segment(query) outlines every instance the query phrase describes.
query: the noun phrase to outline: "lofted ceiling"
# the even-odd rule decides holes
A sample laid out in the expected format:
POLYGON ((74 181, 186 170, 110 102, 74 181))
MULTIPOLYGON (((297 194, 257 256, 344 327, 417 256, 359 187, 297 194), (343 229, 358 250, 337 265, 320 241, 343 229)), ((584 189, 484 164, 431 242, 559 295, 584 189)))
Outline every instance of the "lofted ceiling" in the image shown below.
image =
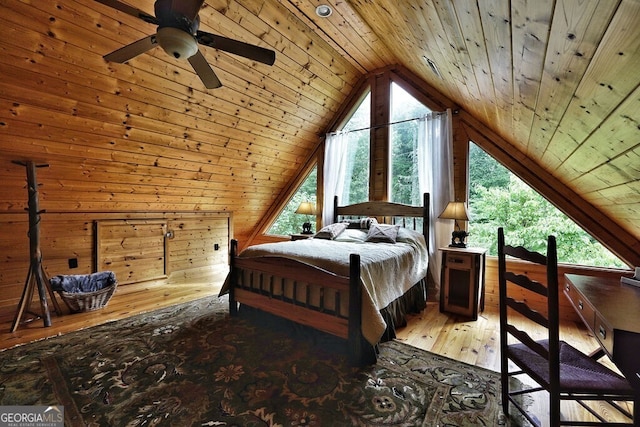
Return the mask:
MULTIPOLYGON (((106 62, 101 56, 155 32, 155 26, 91 0, 0 0, 0 100, 1 176, 7 185, 24 180, 8 161, 30 157, 52 165, 43 174, 43 205, 51 210, 222 210, 234 212, 235 235, 246 240, 269 208, 287 188, 358 84, 370 73, 398 64, 418 76, 537 165, 615 222, 633 239, 632 244, 640 254, 640 1, 636 0, 206 0, 200 12, 200 29, 275 50, 276 62, 272 67, 206 47, 200 48, 224 86, 207 91, 188 63, 176 60, 157 48, 122 64, 106 62), (334 10, 329 18, 319 18, 314 11, 319 4, 329 4, 334 10)), ((23 209, 27 202, 8 193, 0 189, 3 211, 23 209)), ((126 1, 130 5, 153 15, 154 0, 126 1)))
POLYGON ((503 138, 512 146, 606 215, 613 218, 628 233, 640 239, 640 24, 640 2, 636 0, 624 1, 570 0, 566 1, 488 0, 428 0, 382 1, 350 0, 331 2, 337 15, 324 20, 313 16, 313 6, 319 2, 297 1, 297 7, 317 25, 320 31, 355 67, 363 67, 366 73, 381 65, 380 60, 402 64, 503 138), (364 44, 373 47, 373 52, 361 48, 364 44))

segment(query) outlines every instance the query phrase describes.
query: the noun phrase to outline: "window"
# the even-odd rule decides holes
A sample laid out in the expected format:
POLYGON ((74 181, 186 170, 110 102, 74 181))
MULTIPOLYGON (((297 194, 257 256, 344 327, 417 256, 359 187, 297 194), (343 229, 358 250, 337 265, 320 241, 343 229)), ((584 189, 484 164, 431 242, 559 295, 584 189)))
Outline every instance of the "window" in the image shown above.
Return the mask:
POLYGON ((363 202, 368 200, 369 196, 370 145, 370 125, 371 95, 369 92, 362 102, 343 128, 344 135, 347 139, 346 144, 347 150, 346 154, 347 158, 345 173, 343 194, 339 195, 340 204, 344 205, 363 202))
POLYGON ((391 123, 396 123, 390 126, 390 172, 389 187, 390 201, 417 206, 422 205, 422 196, 419 192, 417 156, 417 143, 418 121, 413 119, 420 118, 431 111, 395 83, 391 83, 391 123))
MULTIPOLYGON (((370 94, 369 92, 342 129, 340 135, 346 139, 346 162, 343 192, 338 194, 341 205, 363 202, 368 200, 369 193, 370 141, 369 133, 370 119, 370 94)), ((265 233, 271 235, 286 235, 302 232, 302 223, 307 222, 312 222, 312 231, 314 231, 315 217, 295 213, 301 202, 312 202, 317 209, 317 165, 297 190, 265 233)))
POLYGON ((311 222, 312 226, 312 231, 314 231, 315 218, 307 215, 296 214, 295 212, 302 202, 310 202, 317 207, 316 199, 317 189, 317 167, 314 167, 304 181, 297 190, 271 226, 267 231, 267 234, 276 235, 287 235, 295 233, 301 233, 303 222, 311 222))
POLYGON ((488 248, 491 255, 497 255, 497 230, 501 225, 510 236, 513 245, 521 245, 540 252, 546 252, 546 236, 556 235, 559 262, 591 266, 628 268, 625 264, 569 218, 561 212, 534 190, 510 172, 479 147, 470 142, 469 159, 469 181, 470 185, 469 204, 470 215, 468 245, 488 248))

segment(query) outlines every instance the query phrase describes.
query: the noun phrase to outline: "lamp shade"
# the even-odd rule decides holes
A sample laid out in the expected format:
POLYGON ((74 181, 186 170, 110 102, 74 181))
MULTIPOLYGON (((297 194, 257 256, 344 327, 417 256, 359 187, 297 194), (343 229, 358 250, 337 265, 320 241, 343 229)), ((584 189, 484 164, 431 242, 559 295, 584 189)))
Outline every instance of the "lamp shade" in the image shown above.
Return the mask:
POLYGON ((468 212, 466 206, 463 202, 449 202, 443 211, 439 216, 439 218, 444 219, 449 219, 469 221, 468 212))
POLYGON ((315 214, 315 208, 313 204, 309 202, 302 202, 299 206, 295 212, 295 213, 300 214, 311 215, 315 214))
POLYGON ((449 246, 451 247, 466 248, 465 238, 469 235, 465 230, 461 230, 458 221, 460 220, 468 222, 469 218, 466 206, 463 202, 449 202, 443 211, 438 217, 442 219, 451 219, 455 220, 455 228, 452 234, 452 240, 449 246))

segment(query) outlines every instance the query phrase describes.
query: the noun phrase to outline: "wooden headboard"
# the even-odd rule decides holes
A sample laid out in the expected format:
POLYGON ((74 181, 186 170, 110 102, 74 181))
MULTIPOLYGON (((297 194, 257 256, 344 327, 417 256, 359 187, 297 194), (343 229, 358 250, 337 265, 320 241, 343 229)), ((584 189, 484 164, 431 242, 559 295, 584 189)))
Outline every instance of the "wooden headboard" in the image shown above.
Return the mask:
POLYGON ((339 206, 337 195, 334 199, 334 223, 346 219, 353 219, 367 217, 375 217, 381 223, 402 225, 400 226, 422 232, 428 245, 429 244, 430 222, 430 215, 429 211, 430 201, 430 193, 423 193, 423 206, 413 206, 389 202, 379 201, 371 201, 359 203, 351 205, 339 206))

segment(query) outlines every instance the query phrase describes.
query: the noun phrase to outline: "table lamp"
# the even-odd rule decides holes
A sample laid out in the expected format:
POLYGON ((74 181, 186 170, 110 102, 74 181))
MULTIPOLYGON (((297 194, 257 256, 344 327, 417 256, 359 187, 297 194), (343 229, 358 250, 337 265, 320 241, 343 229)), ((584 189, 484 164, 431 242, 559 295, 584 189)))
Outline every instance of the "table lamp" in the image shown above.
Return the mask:
POLYGON ((469 220, 467 208, 464 202, 449 202, 443 211, 438 217, 442 219, 455 219, 455 227, 452 233, 452 240, 449 246, 452 247, 465 248, 466 246, 465 240, 468 235, 466 231, 461 229, 458 223, 459 220, 465 221, 469 220))
POLYGON ((314 234, 311 230, 311 223, 309 220, 309 215, 315 215, 315 208, 313 204, 309 202, 302 202, 294 213, 299 214, 303 214, 307 216, 306 221, 303 225, 303 229, 302 234, 314 234))

